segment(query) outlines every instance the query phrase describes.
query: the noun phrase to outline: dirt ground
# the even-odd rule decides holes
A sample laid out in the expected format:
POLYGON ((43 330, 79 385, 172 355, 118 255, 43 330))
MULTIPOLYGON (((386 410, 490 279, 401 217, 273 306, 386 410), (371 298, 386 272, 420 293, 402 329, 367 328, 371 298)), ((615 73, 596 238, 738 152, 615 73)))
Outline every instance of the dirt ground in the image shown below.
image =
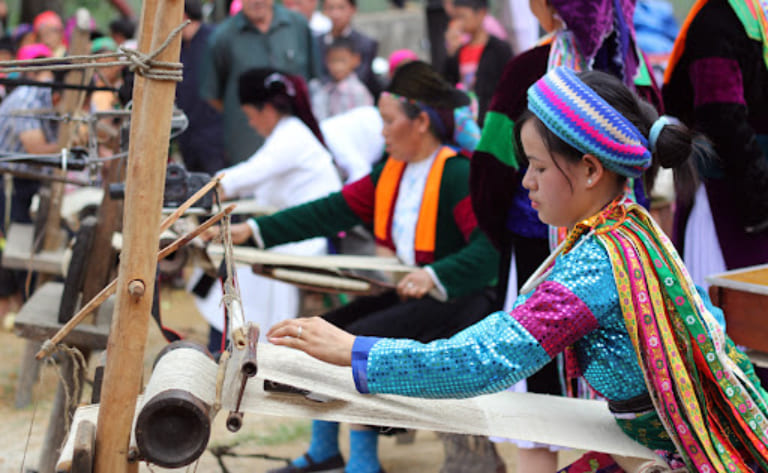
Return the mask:
MULTIPOLYGON (((55 366, 42 366, 40 378, 34 389, 32 405, 20 410, 13 409, 18 369, 26 341, 0 328, 0 473, 21 473, 36 468, 58 379, 55 366)), ((243 428, 236 434, 229 433, 224 426, 224 415, 216 418, 209 446, 232 446, 232 452, 244 456, 222 458, 226 468, 231 473, 258 473, 283 465, 279 458, 293 458, 306 450, 309 440, 310 420, 246 415, 243 428), (278 458, 274 460, 263 459, 264 455, 278 458)), ((412 444, 398 444, 395 437, 381 436, 379 450, 381 463, 388 473, 438 473, 443 461, 442 444, 433 432, 418 431, 412 444)), ((207 325, 195 308, 191 296, 182 290, 164 288, 162 294, 162 308, 165 323, 190 339, 205 342, 207 335, 207 325)), ((152 360, 165 343, 153 322, 147 339, 145 362, 145 379, 149 378, 152 360)), ((209 450, 200 457, 199 464, 188 467, 188 471, 226 473, 209 450)), ((515 471, 516 447, 508 443, 497 446, 511 473, 515 471)), ((559 463, 565 466, 579 456, 579 451, 560 452, 559 463)), ((342 430, 341 442, 342 454, 347 454, 346 430, 342 430)), ((90 364, 91 372, 101 353, 92 355, 90 364)), ((86 386, 83 400, 90 400, 90 386, 86 386)), ((142 471, 161 471, 157 468, 150 469, 143 467, 142 471)))

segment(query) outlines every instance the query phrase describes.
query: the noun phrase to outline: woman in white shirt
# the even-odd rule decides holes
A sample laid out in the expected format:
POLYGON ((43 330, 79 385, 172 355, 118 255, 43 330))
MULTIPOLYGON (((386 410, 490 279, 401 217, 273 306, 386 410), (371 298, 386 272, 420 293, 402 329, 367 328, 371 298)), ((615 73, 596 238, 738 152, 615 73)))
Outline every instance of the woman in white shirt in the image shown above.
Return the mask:
MULTIPOLYGON (((307 90, 303 79, 266 68, 248 70, 239 77, 239 93, 241 105, 251 127, 266 138, 263 146, 247 160, 221 171, 224 175, 220 184, 226 199, 237 198, 253 198, 261 205, 278 209, 290 207, 323 197, 341 188, 341 182, 309 104, 307 90)), ((236 270, 246 319, 257 323, 265 329, 279 321, 298 316, 299 295, 297 287, 253 274, 249 267, 243 266, 236 270)), ((224 323, 220 304, 222 293, 216 287, 208 291, 206 298, 196 298, 198 308, 215 329, 221 331, 224 323)), ((300 255, 319 255, 327 253, 326 238, 313 238, 305 241, 277 246, 273 251, 300 255)))

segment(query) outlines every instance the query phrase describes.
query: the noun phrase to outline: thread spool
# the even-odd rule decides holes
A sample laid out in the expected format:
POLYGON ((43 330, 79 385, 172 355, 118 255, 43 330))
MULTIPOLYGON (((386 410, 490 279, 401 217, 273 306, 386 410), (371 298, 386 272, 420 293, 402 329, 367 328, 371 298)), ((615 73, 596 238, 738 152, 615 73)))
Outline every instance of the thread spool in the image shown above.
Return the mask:
POLYGON ((179 341, 168 345, 157 357, 151 378, 145 389, 144 402, 137 417, 134 432, 141 459, 165 468, 178 468, 191 464, 205 451, 211 432, 211 406, 215 398, 216 366, 207 350, 200 345, 187 341, 179 341))

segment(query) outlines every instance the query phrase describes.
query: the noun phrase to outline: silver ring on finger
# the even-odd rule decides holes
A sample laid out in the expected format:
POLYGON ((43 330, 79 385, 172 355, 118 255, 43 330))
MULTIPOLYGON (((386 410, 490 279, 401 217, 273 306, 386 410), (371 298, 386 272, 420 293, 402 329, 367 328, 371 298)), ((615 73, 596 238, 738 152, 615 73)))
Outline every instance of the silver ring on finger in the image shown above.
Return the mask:
POLYGON ((303 327, 300 325, 299 324, 296 336, 297 339, 300 339, 302 334, 303 327))
POLYGON ((411 282, 409 281, 406 285, 407 288, 413 288, 414 286, 413 282, 411 282))

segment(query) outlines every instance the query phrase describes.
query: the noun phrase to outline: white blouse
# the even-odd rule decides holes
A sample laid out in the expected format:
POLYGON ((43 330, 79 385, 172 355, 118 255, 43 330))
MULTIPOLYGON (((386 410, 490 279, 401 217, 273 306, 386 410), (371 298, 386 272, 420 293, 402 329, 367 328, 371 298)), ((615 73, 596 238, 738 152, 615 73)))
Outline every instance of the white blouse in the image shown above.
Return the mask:
POLYGON ((229 197, 254 197, 261 205, 270 206, 282 209, 323 197, 341 188, 341 181, 329 153, 317 139, 309 128, 298 117, 290 116, 281 119, 267 138, 261 148, 247 160, 221 171, 225 174, 221 182, 224 193, 229 197))
POLYGON ((437 151, 428 158, 422 161, 407 164, 403 172, 399 187, 392 219, 392 237, 397 256, 405 263, 411 265, 415 265, 415 233, 427 178, 435 159, 437 151))

